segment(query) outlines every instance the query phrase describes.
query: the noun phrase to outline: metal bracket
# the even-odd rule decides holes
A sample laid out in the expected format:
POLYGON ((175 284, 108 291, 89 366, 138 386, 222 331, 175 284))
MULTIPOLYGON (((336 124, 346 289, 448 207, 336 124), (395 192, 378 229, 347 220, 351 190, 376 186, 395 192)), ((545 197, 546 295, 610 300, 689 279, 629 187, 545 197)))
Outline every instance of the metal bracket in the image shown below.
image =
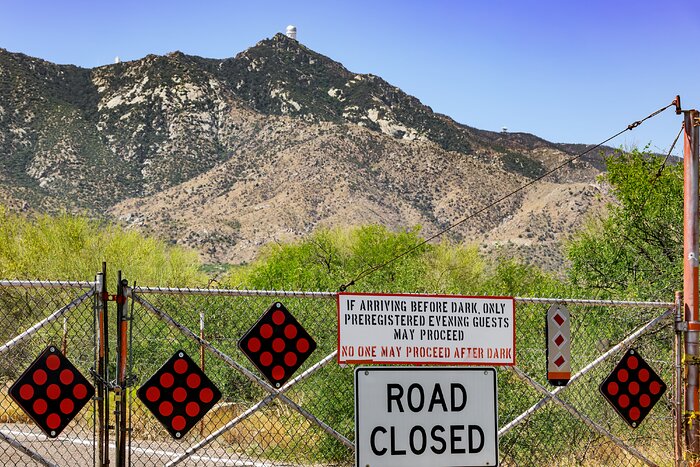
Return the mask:
POLYGON ((700 365, 700 357, 688 355, 686 354, 683 359, 683 363, 686 365, 700 365))

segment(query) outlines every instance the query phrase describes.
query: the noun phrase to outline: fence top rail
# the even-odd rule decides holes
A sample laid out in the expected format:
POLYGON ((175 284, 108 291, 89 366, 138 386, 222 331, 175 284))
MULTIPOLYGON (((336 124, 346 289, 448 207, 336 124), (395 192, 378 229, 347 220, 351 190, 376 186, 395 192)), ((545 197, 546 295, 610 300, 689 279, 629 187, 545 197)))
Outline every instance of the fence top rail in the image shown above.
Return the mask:
POLYGON ((516 302, 527 303, 558 304, 572 304, 596 306, 630 307, 633 308, 671 308, 677 305, 673 302, 658 302, 636 301, 612 300, 565 298, 546 298, 524 297, 515 297, 516 302))
POLYGON ((137 286, 130 290, 136 293, 147 294, 195 295, 228 296, 279 296, 292 297, 315 298, 336 299, 337 292, 299 291, 269 290, 228 289, 183 288, 137 286))
POLYGON ((0 280, 0 288, 18 287, 31 288, 71 288, 88 289, 96 287, 98 283, 90 281, 74 281, 52 280, 0 280))
MULTIPOLYGON (((335 299, 339 292, 304 291, 266 290, 234 289, 196 288, 161 287, 137 286, 130 290, 136 293, 145 294, 195 295, 226 296, 276 296, 335 299)), ((515 297, 515 302, 526 303, 559 304, 574 304, 596 306, 603 306, 649 308, 668 308, 676 306, 674 302, 657 302, 589 299, 567 298, 547 298, 525 297, 515 297)), ((402 293, 402 295, 424 295, 422 294, 402 293)))

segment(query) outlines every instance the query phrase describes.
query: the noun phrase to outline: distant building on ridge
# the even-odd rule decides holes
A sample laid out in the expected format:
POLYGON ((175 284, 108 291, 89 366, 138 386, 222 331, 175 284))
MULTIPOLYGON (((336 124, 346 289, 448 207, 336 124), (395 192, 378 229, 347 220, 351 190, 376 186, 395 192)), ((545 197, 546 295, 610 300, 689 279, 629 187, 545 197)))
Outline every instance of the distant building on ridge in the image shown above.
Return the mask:
POLYGON ((286 29, 286 36, 292 39, 297 40, 297 30, 296 26, 292 25, 288 25, 286 29))

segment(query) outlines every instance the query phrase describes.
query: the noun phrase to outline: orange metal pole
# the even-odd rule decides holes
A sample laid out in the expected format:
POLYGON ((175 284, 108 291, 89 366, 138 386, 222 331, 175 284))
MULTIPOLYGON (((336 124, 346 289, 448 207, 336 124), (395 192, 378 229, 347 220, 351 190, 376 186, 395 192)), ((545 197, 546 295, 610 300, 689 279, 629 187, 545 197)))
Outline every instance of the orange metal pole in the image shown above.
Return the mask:
POLYGON ((686 374, 685 409, 687 422, 686 431, 686 447, 688 460, 691 465, 700 465, 700 413, 700 408, 698 397, 699 378, 697 360, 699 353, 699 339, 700 323, 698 319, 698 136, 698 112, 694 110, 684 111, 684 291, 683 295, 685 320, 688 327, 685 342, 686 374))

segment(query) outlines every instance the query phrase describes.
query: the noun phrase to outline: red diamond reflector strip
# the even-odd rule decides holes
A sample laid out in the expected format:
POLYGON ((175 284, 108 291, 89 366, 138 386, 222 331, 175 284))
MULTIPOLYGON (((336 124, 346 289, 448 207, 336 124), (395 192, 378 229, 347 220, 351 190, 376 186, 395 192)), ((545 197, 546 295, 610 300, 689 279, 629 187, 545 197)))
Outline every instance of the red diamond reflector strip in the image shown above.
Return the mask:
POLYGON ((285 307, 282 303, 278 302, 273 304, 262 316, 254 326, 239 340, 238 345, 241 350, 273 386, 278 387, 282 386, 306 360, 317 346, 314 340, 285 307))
POLYGON ((9 389, 9 393, 15 401, 51 439, 57 437, 70 422, 91 399, 95 391, 93 386, 55 346, 49 346, 44 350, 9 389))
POLYGON ((183 351, 179 350, 147 381, 137 390, 137 396, 171 435, 174 439, 180 439, 221 399, 221 392, 202 371, 198 365, 183 351))
POLYGON ((547 363, 547 378, 550 384, 557 386, 563 386, 567 384, 571 377, 571 342, 570 313, 563 305, 555 304, 548 309, 546 316, 546 321, 547 347, 546 351, 547 363))
POLYGON ((661 398, 666 389, 666 385, 657 374, 638 353, 635 349, 629 349, 618 364, 600 386, 600 391, 603 396, 632 428, 638 427, 653 407, 661 398))

